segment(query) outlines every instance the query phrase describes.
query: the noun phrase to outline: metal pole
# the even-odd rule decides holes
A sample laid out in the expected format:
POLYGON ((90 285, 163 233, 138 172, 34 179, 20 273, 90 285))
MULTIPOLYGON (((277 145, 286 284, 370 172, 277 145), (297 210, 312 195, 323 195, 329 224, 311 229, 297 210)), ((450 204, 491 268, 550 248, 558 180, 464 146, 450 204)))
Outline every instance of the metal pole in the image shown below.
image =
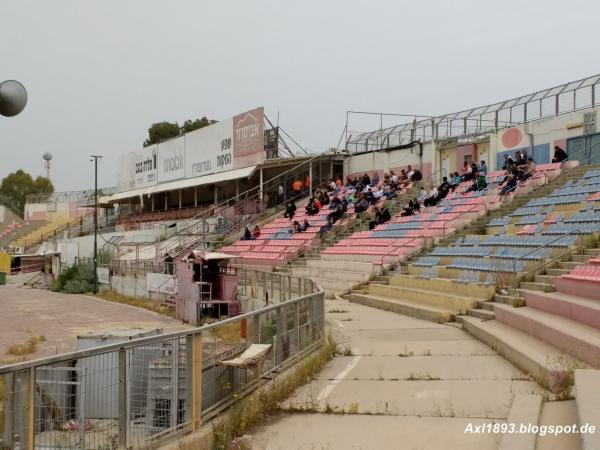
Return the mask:
POLYGON ((93 258, 93 293, 96 294, 98 293, 97 266, 97 243, 98 221, 98 159, 103 157, 99 155, 91 155, 94 161, 94 235, 93 258))

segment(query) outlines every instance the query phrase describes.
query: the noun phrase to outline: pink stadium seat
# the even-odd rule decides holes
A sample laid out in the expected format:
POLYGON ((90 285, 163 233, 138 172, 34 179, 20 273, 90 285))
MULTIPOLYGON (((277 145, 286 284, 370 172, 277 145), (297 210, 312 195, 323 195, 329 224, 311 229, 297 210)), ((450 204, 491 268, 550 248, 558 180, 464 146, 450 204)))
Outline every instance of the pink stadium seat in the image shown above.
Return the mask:
POLYGON ((533 224, 529 225, 527 225, 521 228, 516 234, 519 235, 528 235, 533 234, 535 233, 537 229, 537 225, 533 224))

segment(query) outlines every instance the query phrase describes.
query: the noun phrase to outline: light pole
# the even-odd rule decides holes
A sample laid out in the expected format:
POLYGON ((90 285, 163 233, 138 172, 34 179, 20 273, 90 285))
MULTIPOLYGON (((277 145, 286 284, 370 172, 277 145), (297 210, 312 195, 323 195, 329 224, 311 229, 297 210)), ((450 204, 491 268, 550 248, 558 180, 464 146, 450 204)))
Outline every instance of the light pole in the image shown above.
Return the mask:
POLYGON ((98 209, 98 160, 103 157, 100 155, 90 155, 90 161, 94 161, 94 235, 93 258, 93 293, 96 294, 98 293, 97 283, 97 245, 98 217, 97 213, 98 209))

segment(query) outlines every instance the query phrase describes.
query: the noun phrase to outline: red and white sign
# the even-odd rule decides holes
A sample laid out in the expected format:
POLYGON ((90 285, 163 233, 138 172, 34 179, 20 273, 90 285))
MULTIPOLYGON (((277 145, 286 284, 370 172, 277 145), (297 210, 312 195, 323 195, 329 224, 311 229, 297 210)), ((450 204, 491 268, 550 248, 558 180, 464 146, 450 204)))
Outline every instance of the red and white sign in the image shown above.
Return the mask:
POLYGON ((234 169, 246 167, 258 164, 262 162, 264 158, 264 108, 260 107, 242 114, 238 115, 233 118, 233 157, 234 169))

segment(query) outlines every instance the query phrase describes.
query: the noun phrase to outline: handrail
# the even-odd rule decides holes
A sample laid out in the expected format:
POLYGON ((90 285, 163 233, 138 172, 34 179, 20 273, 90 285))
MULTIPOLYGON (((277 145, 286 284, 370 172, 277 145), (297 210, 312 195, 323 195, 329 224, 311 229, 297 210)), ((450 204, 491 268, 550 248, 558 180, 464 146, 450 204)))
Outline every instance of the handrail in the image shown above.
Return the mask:
POLYGON ((521 260, 543 248, 549 247, 552 243, 556 242, 565 237, 576 233, 580 235, 581 239, 581 243, 580 246, 582 250, 583 255, 583 233, 580 229, 576 229, 563 234, 552 240, 546 243, 536 247, 531 251, 519 256, 519 257, 513 259, 513 279, 515 289, 517 286, 516 266, 517 262, 521 260))

